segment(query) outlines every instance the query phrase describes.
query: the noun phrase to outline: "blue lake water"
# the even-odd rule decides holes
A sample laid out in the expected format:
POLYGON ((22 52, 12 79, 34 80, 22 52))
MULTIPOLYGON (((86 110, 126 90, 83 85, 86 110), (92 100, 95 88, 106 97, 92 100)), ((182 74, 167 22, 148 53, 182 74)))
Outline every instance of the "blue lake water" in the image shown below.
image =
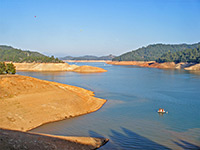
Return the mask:
POLYGON ((150 68, 142 68, 131 66, 114 66, 103 63, 75 63, 78 65, 89 65, 101 67, 109 71, 104 73, 84 74, 69 72, 18 72, 18 74, 31 76, 36 78, 68 84, 91 90, 95 92, 96 97, 107 99, 107 103, 102 108, 96 112, 89 114, 65 120, 47 124, 37 128, 31 131, 58 135, 77 136, 82 136, 105 137, 110 139, 109 143, 99 149, 105 150, 120 149, 118 150, 145 149, 200 149, 200 72, 190 72, 182 70, 165 70, 150 68), (160 107, 169 112, 168 114, 160 115, 156 112, 160 107))

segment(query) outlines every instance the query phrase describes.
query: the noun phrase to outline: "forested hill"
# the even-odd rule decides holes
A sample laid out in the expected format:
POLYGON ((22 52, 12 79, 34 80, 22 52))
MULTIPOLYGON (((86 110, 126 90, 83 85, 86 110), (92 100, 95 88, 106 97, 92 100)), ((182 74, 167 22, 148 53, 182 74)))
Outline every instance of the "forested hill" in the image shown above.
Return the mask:
POLYGON ((156 60, 164 54, 170 51, 171 53, 176 52, 188 49, 191 49, 198 48, 199 44, 200 46, 200 41, 199 43, 193 44, 156 44, 150 45, 146 47, 143 47, 138 49, 121 55, 117 57, 113 58, 113 61, 151 61, 156 60))
POLYGON ((49 57, 39 53, 38 52, 24 51, 20 49, 12 48, 14 47, 4 45, 0 45, 0 61, 4 61, 21 62, 52 62, 54 63, 63 62, 57 58, 54 58, 54 56, 49 57))
POLYGON ((115 56, 111 54, 107 56, 96 57, 98 56, 88 55, 77 57, 68 56, 60 58, 62 60, 112 60, 115 56))
POLYGON ((160 63, 167 62, 173 62, 178 63, 182 62, 195 63, 200 63, 200 46, 197 48, 184 50, 182 51, 171 53, 173 52, 168 52, 164 54, 159 58, 156 61, 160 63))

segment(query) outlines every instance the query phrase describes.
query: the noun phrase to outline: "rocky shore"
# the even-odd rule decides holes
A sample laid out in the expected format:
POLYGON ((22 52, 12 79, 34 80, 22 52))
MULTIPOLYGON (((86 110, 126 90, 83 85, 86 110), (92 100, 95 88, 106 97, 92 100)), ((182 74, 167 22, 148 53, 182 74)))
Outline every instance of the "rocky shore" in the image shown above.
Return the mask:
POLYGON ((70 65, 67 63, 12 63, 16 66, 16 70, 19 71, 69 71, 83 73, 97 73, 106 72, 107 70, 97 67, 89 66, 82 66, 74 65, 70 65))
MULTIPOLYGON (((0 75, 0 108, 4 108, 0 110, 0 128, 6 129, 23 131, 27 131, 44 124, 51 122, 65 119, 89 113, 96 111, 102 107, 106 101, 106 100, 94 97, 94 92, 81 88, 69 85, 53 82, 41 80, 34 78, 25 76, 17 75, 0 75)), ((75 139, 77 140, 80 138, 76 137, 75 139)))
POLYGON ((110 62, 107 62, 107 64, 118 65, 133 65, 143 67, 155 68, 164 69, 183 69, 187 70, 200 71, 200 64, 186 63, 177 63, 177 64, 173 62, 158 63, 154 61, 114 61, 110 62))

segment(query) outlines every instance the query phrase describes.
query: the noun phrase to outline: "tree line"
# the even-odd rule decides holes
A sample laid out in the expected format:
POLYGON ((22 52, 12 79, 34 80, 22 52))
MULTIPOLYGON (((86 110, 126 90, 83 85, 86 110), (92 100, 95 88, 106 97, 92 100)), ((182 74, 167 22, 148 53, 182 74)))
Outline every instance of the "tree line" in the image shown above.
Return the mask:
POLYGON ((145 47, 139 48, 135 50, 125 53, 119 56, 112 59, 114 61, 154 61, 156 60, 166 53, 170 50, 171 53, 178 52, 183 50, 190 49, 198 48, 199 44, 200 46, 200 41, 199 43, 193 44, 155 44, 149 45, 145 47))
POLYGON ((200 63, 200 45, 198 48, 183 50, 184 51, 174 52, 174 53, 170 51, 169 52, 164 54, 159 58, 156 61, 160 63, 167 62, 173 62, 178 63, 182 62, 193 63, 200 63))
POLYGON ((87 55, 78 57, 67 56, 59 58, 62 60, 111 60, 115 57, 117 57, 111 54, 110 55, 104 56, 99 56, 101 57, 91 55, 87 55))
POLYGON ((16 69, 14 65, 12 64, 14 63, 10 63, 0 62, 0 74, 15 74, 16 73, 16 69))
POLYGON ((58 59, 53 56, 49 57, 37 52, 26 51, 20 50, 22 49, 17 49, 10 46, 0 45, 0 61, 9 61, 22 63, 23 62, 32 63, 30 62, 45 63, 63 63, 63 61, 58 59))

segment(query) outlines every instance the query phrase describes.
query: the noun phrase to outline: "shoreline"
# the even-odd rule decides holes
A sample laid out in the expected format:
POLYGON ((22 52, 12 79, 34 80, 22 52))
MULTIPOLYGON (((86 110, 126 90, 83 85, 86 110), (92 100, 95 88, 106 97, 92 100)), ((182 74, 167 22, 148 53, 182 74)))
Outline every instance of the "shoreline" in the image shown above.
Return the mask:
POLYGON ((70 149, 75 150, 88 150, 95 149, 99 148, 104 145, 109 141, 109 139, 103 138, 82 137, 76 137, 62 136, 46 134, 38 133, 24 132, 15 130, 1 129, 0 127, 0 138, 1 140, 0 145, 1 149, 13 149, 17 150, 26 149, 38 149, 47 150, 51 149, 60 150, 66 150, 70 149))
MULTIPOLYGON (((0 121, 1 119, 0 129, 16 130, 26 132, 31 130, 45 124, 87 114, 94 112, 100 109, 106 103, 105 99, 94 97, 95 96, 94 92, 82 88, 60 83, 43 80, 26 76, 18 75, 0 75, 0 87, 1 91, 0 100, 0 107, 5 109, 0 109, 0 121)), ((80 137, 70 137, 76 141, 79 141, 80 137)), ((53 136, 52 134, 48 136, 53 136)))
POLYGON ((154 61, 113 61, 111 62, 107 62, 107 64, 116 65, 133 65, 141 67, 153 68, 164 69, 181 69, 193 71, 200 71, 200 64, 188 63, 182 63, 184 62, 178 63, 177 64, 173 62, 158 63, 154 61))
POLYGON ((28 131, 32 129, 42 125, 48 123, 82 115, 94 112, 100 109, 106 102, 106 100, 95 97, 94 92, 82 88, 60 83, 43 80, 26 76, 18 75, 4 75, 0 77, 1 98, 0 96, 1 101, 0 104, 1 108, 5 108, 5 110, 0 110, 0 117, 1 121, 0 128, 7 128, 17 130, 28 131), (33 112, 43 112, 39 114, 32 115, 33 112), (41 118, 45 115, 50 118, 41 118), (16 87, 10 88, 11 85, 16 87), (36 116, 41 117, 37 119, 36 116), (7 85, 4 84, 7 83, 7 85), (21 85, 18 84, 21 83, 21 85), (23 113, 26 112, 26 114, 23 113))
POLYGON ((86 73, 101 73, 106 72, 108 71, 102 68, 90 66, 85 66, 87 65, 82 66, 74 65, 70 65, 67 63, 13 63, 16 68, 17 71, 25 71, 44 72, 48 72, 67 71, 71 72, 86 73))

